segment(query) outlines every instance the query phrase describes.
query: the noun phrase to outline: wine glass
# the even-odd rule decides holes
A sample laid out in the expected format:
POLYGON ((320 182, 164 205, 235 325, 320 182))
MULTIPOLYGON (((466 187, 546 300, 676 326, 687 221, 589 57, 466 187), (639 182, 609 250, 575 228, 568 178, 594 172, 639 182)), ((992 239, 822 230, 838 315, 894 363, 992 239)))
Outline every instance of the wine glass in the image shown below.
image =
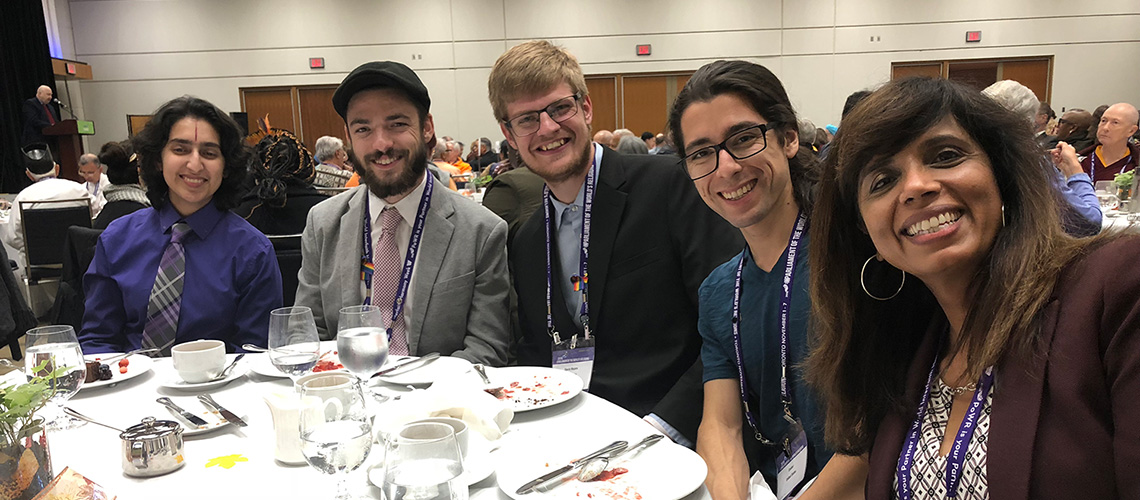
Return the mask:
POLYGON ((370 305, 344 307, 339 312, 337 340, 337 348, 341 364, 350 372, 364 381, 383 366, 388 356, 388 342, 382 308, 370 305))
POLYGON ((350 498, 346 482, 348 473, 360 467, 368 456, 373 442, 370 419, 365 410, 365 402, 359 380, 349 374, 330 373, 322 377, 306 381, 300 385, 301 405, 300 431, 303 455, 309 464, 324 473, 332 475, 340 474, 335 500, 343 500, 350 498))
POLYGON ((319 357, 320 344, 311 308, 298 306, 279 308, 271 311, 269 330, 269 357, 272 364, 280 371, 291 376, 303 375, 314 367, 319 357))
POLYGON ((406 425, 387 441, 386 448, 384 478, 382 489, 385 500, 468 500, 468 486, 458 480, 463 471, 461 454, 452 426, 439 422, 419 422, 406 425))
POLYGON ((47 410, 47 429, 52 430, 65 430, 83 425, 85 422, 62 413, 60 406, 78 392, 86 377, 86 368, 82 351, 73 328, 69 325, 52 325, 27 330, 25 372, 29 380, 38 375, 44 376, 58 370, 57 377, 48 380, 52 391, 47 410), (43 363, 43 368, 36 369, 43 363))

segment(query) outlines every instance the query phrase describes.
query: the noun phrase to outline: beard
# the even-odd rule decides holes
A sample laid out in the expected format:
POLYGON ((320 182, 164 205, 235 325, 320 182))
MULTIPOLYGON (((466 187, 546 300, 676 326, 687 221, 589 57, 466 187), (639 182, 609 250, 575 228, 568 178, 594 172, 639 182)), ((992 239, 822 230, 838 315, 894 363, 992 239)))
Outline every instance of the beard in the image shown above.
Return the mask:
POLYGON ((364 155, 362 162, 352 150, 348 152, 351 161, 361 180, 373 194, 382 199, 397 195, 405 194, 416 187, 427 168, 427 153, 426 148, 422 143, 412 150, 404 150, 390 149, 386 151, 374 151, 364 155), (371 167, 371 162, 384 155, 393 156, 402 156, 405 164, 403 170, 396 174, 395 178, 390 180, 381 179, 371 167))
POLYGON ((548 184, 555 184, 566 181, 580 175, 591 167, 590 154, 592 141, 586 141, 583 147, 577 154, 573 156, 573 161, 566 167, 558 171, 552 171, 544 169, 540 171, 535 168, 523 159, 523 163, 533 172, 541 177, 548 184))

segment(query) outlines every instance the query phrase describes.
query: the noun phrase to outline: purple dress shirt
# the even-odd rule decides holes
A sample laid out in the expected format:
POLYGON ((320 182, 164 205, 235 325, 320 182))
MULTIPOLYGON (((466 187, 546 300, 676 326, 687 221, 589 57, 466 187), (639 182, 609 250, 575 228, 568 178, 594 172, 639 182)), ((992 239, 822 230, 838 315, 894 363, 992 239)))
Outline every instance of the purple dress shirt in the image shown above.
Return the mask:
POLYGON ((86 297, 84 318, 79 338, 84 353, 123 352, 140 347, 150 295, 163 251, 170 240, 171 226, 182 218, 191 226, 192 233, 183 241, 186 254, 185 276, 176 343, 200 339, 216 339, 226 342, 228 352, 238 352, 243 342, 266 346, 270 310, 282 306, 282 280, 273 248, 266 237, 238 216, 228 211, 221 211, 212 202, 184 219, 167 203, 160 208, 142 209, 113 221, 102 234, 96 247, 95 257, 83 280, 86 297))

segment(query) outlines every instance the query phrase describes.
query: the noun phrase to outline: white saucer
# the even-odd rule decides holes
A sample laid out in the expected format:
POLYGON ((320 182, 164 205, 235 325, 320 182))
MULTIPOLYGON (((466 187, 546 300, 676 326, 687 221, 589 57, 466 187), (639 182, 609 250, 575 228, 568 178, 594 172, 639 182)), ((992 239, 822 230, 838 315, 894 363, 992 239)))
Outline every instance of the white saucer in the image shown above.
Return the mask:
MULTIPOLYGON (((473 435, 469 439, 468 448, 468 455, 464 461, 464 471, 458 479, 464 484, 470 486, 480 482, 489 477, 494 471, 494 464, 490 457, 493 445, 481 437, 473 435)), ((384 463, 380 462, 367 469, 369 482, 379 488, 383 488, 384 463)))
POLYGON ((183 380, 176 373, 170 378, 164 381, 160 385, 161 387, 175 390, 190 391, 199 391, 217 388, 225 385, 245 375, 249 370, 248 365, 240 361, 224 379, 199 383, 190 383, 183 380))

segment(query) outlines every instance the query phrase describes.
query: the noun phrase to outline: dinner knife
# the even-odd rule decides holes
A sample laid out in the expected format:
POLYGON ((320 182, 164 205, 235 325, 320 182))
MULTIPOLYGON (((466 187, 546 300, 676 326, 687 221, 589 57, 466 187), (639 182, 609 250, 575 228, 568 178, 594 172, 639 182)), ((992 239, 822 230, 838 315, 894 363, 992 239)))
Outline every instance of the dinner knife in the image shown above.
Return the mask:
POLYGON ((203 419, 181 408, 167 397, 160 397, 155 400, 183 418, 196 426, 204 426, 208 423, 203 419))
POLYGON ((391 366, 383 369, 373 374, 370 378, 382 376, 401 369, 416 363, 426 363, 440 357, 440 353, 436 352, 433 352, 418 358, 412 358, 398 362, 391 366))
POLYGON ((220 413, 227 421, 241 427, 247 426, 246 422, 235 414, 220 405, 209 395, 204 394, 198 396, 199 401, 205 405, 214 409, 220 413))
POLYGON ((554 479, 574 469, 583 465, 587 462, 592 459, 608 453, 620 451, 628 446, 628 441, 616 441, 590 454, 573 461, 567 465, 539 477, 521 486, 515 493, 521 495, 529 493, 542 484, 554 479))

